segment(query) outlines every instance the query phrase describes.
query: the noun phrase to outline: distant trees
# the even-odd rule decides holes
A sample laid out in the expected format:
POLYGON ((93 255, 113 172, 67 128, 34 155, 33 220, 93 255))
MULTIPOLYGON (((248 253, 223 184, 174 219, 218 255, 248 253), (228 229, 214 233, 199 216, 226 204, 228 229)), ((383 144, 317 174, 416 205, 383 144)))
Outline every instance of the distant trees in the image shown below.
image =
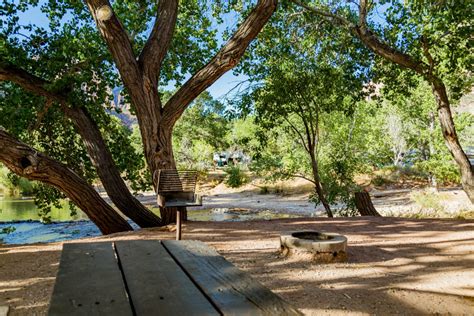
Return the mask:
MULTIPOLYGON (((366 0, 361 0, 355 3, 344 1, 316 1, 308 4, 298 0, 291 1, 305 10, 305 14, 318 18, 312 24, 316 26, 320 21, 324 21, 351 34, 380 58, 378 67, 385 73, 388 85, 398 74, 400 69, 407 69, 420 76, 429 83, 436 101, 438 117, 445 142, 460 171, 462 187, 473 203, 474 201, 474 168, 470 163, 459 141, 451 110, 452 103, 457 101, 472 84, 472 50, 469 44, 472 34, 472 22, 474 18, 474 4, 470 1, 397 1, 389 3, 366 0), (383 12, 383 23, 377 23, 376 19, 377 12, 383 12)), ((400 85, 405 86, 409 79, 406 75, 400 85)))
POLYGON ((352 204, 352 195, 355 188, 352 177, 357 168, 352 157, 352 126, 342 122, 350 122, 358 101, 365 95, 364 85, 367 81, 370 70, 362 70, 365 66, 356 58, 366 53, 362 50, 357 51, 347 44, 352 41, 351 37, 342 40, 330 37, 318 38, 316 44, 309 39, 317 38, 316 34, 300 29, 291 14, 279 12, 272 20, 256 42, 251 54, 254 62, 247 64, 244 61, 242 69, 249 77, 253 84, 249 93, 242 97, 242 105, 250 114, 255 110, 256 122, 263 130, 265 147, 254 165, 254 169, 265 170, 275 178, 302 177, 314 184, 313 200, 318 204, 322 204, 328 216, 334 216, 330 204, 343 201, 347 204, 352 204))

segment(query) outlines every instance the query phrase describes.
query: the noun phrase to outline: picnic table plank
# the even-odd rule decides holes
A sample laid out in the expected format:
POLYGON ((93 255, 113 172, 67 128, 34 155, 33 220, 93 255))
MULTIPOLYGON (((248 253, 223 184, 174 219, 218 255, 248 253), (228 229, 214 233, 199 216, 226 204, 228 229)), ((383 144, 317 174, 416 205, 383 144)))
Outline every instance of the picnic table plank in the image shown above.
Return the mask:
POLYGON ((60 262, 60 267, 56 280, 49 311, 49 315, 115 315, 120 316, 133 315, 127 296, 121 272, 117 263, 112 243, 108 242, 100 243, 76 244, 64 244, 60 262))
POLYGON ((209 301, 191 281, 165 249, 158 240, 136 240, 134 241, 117 241, 115 244, 120 263, 124 274, 128 290, 136 315, 153 315, 158 313, 164 315, 220 315, 209 301))
POLYGON ((213 249, 199 241, 188 240, 184 241, 176 241, 169 240, 161 242, 186 272, 188 275, 213 302, 224 315, 301 315, 301 313, 278 296, 227 261, 213 249))

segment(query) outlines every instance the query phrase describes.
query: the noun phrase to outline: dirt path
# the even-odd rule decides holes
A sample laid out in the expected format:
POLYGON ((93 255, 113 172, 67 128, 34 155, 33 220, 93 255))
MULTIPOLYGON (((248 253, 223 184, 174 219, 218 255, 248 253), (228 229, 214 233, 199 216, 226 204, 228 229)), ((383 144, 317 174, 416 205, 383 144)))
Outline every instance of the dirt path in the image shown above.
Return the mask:
MULTIPOLYGON (((185 226, 184 238, 202 240, 213 246, 229 260, 290 302, 308 315, 381 314, 403 314, 407 315, 440 313, 463 314, 474 314, 474 221, 430 220, 415 220, 395 218, 359 218, 345 219, 301 219, 242 222, 190 222, 185 226), (350 262, 338 264, 316 264, 280 258, 278 252, 280 231, 307 229, 338 232, 348 236, 350 262)), ((60 254, 61 243, 26 246, 0 246, 0 305, 8 305, 12 307, 11 315, 22 315, 45 314, 52 290, 60 254)), ((137 232, 86 240, 127 239, 172 239, 175 233, 151 229, 137 232)))

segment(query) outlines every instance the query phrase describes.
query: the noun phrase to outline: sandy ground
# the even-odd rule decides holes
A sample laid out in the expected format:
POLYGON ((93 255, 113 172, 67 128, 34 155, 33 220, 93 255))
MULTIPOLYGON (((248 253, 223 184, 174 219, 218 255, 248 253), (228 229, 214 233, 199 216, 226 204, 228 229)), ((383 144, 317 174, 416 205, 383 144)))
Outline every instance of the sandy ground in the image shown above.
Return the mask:
MULTIPOLYGON (((407 315, 440 314, 474 315, 474 221, 434 220, 419 220, 395 218, 358 218, 333 220, 317 218, 243 222, 187 222, 184 232, 185 238, 201 240, 215 247, 222 255, 308 315, 334 315, 403 314, 407 315), (285 259, 280 257, 278 252, 280 232, 302 229, 311 229, 342 233, 349 238, 349 263, 316 264, 291 258, 285 259)), ((62 243, 21 246, 0 246, 0 305, 7 305, 11 307, 10 315, 42 315, 46 313, 57 271, 62 243)), ((175 233, 154 229, 148 229, 137 232, 73 241, 78 242, 116 239, 172 239, 175 233)))
MULTIPOLYGON (((315 206, 309 199, 310 194, 305 186, 309 183, 300 179, 296 181, 289 181, 286 188, 288 192, 280 194, 261 194, 259 187, 250 184, 234 189, 227 187, 222 183, 211 189, 203 191, 203 206, 189 209, 236 208, 259 210, 270 210, 275 212, 300 214, 306 216, 324 216, 325 212, 322 205, 315 206)), ((426 189, 394 189, 378 190, 374 189, 370 191, 372 201, 376 209, 382 216, 413 217, 418 214, 425 214, 421 217, 434 217, 447 218, 454 217, 461 212, 474 212, 474 206, 470 201, 465 192, 459 188, 444 188, 435 193, 436 198, 442 211, 437 211, 425 208, 414 201, 412 195, 426 191, 426 189)), ((156 206, 156 196, 152 193, 147 193, 137 198, 146 205, 156 206)), ((337 209, 338 205, 332 205, 333 209, 337 209)))

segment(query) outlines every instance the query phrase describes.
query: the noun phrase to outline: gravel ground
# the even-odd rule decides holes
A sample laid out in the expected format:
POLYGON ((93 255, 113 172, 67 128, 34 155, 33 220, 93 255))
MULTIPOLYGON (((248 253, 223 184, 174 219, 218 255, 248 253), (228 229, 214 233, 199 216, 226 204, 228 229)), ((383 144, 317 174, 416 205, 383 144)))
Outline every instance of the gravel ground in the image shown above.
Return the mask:
MULTIPOLYGON (((201 240, 215 247, 222 255, 308 315, 338 315, 399 314, 414 315, 438 313, 464 315, 474 314, 474 221, 462 220, 383 218, 358 218, 333 219, 313 218, 239 222, 189 222, 185 225, 184 238, 201 240), (346 235, 349 241, 349 263, 325 264, 316 264, 296 258, 281 258, 278 252, 280 232, 304 229, 336 232, 346 235)), ((0 245, 0 305, 10 305, 10 315, 42 315, 46 314, 57 271, 62 243, 26 245, 0 245)), ((140 231, 72 241, 79 242, 126 239, 174 239, 174 233, 161 229, 147 229, 140 231)))

